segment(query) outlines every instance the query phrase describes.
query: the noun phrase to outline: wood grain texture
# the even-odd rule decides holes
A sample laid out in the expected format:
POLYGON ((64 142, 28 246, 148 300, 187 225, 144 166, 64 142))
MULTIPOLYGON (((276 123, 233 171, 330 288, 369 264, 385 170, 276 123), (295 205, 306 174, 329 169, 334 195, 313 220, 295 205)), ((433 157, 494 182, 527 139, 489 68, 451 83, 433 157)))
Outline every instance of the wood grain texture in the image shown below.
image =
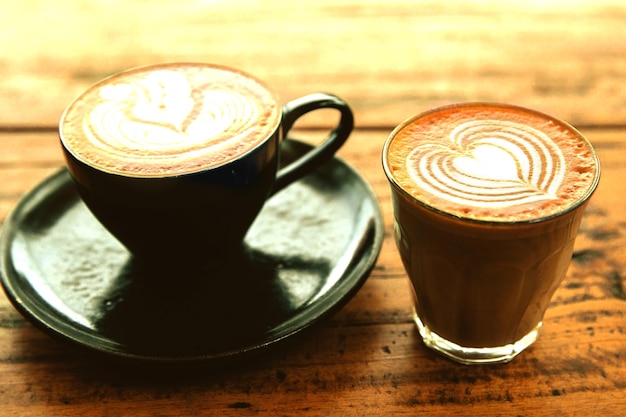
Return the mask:
MULTIPOLYGON (((624 225, 626 221, 618 189, 626 175, 626 130, 584 130, 596 147, 604 164, 602 182, 588 209, 567 278, 559 288, 546 315, 545 324, 538 342, 507 366, 467 367, 456 365, 424 348, 411 321, 411 302, 407 280, 391 236, 392 215, 386 181, 380 167, 379 152, 387 132, 357 130, 340 154, 369 180, 380 200, 387 232, 383 248, 374 271, 353 300, 331 318, 268 354, 229 369, 195 371, 191 374, 168 374, 114 366, 101 362, 40 332, 18 315, 3 296, 0 300, 0 409, 8 415, 30 416, 53 415, 75 416, 84 415, 239 415, 389 415, 395 413, 442 415, 454 413, 484 415, 621 415, 626 403, 626 371, 623 365, 626 355, 626 295, 623 278, 626 267, 624 225)), ((55 133, 25 133, 0 135, 3 152, 0 158, 0 175, 14 180, 3 186, 0 207, 11 207, 21 194, 55 170, 62 164, 55 133), (19 168, 12 160, 26 142, 36 152, 19 168)), ((318 135, 317 131, 302 131, 304 137, 318 135)))
MULTIPOLYGON (((553 416, 623 416, 626 410, 626 124, 626 39, 622 36, 626 21, 626 5, 619 1, 461 1, 409 1, 327 0, 308 2, 194 0, 190 1, 94 0, 23 0, 0 5, 0 225, 22 195, 63 165, 55 127, 64 108, 84 88, 107 75, 135 65, 172 60, 211 61, 248 70, 272 84, 285 101, 313 91, 329 91, 344 97, 355 109, 357 129, 339 154, 368 180, 379 200, 384 216, 385 238, 378 262, 364 286, 347 305, 330 318, 269 353, 236 366, 185 373, 154 372, 102 362, 44 334, 22 318, 0 293, 0 416, 187 416, 191 415, 346 416, 406 415, 553 416), (602 164, 602 180, 586 212, 569 272, 553 298, 539 340, 509 365, 468 367, 449 362, 423 346, 412 322, 408 282, 392 238, 392 215, 389 189, 379 161, 383 142, 394 126, 409 116, 436 105, 463 100, 498 100, 535 107, 576 124, 596 147, 602 164)), ((301 122, 294 136, 316 142, 333 117, 322 112, 301 122)))
POLYGON ((268 81, 286 101, 313 91, 330 91, 343 97, 354 106, 358 124, 365 126, 395 124, 413 114, 433 106, 454 101, 486 100, 512 102, 544 110, 576 124, 620 124, 626 122, 626 38, 621 35, 626 24, 626 5, 619 0, 533 1, 411 1, 333 0, 284 2, 244 0, 140 1, 24 0, 2 4, 0 13, 0 125, 55 126, 66 104, 91 84, 108 75, 133 66, 157 62, 186 60, 215 62, 244 69, 268 81))

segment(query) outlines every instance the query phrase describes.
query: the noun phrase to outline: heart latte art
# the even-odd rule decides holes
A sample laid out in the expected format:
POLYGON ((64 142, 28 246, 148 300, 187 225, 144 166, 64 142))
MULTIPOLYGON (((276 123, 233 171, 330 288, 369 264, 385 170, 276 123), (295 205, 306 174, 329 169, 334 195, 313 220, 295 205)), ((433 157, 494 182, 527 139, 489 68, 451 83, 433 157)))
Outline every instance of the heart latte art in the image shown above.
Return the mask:
POLYGON ((395 130, 386 150, 386 168, 398 185, 411 195, 427 205, 458 216, 490 221, 515 220, 548 216, 575 204, 582 199, 597 179, 596 157, 589 144, 580 134, 568 125, 543 114, 511 106, 470 104, 439 109, 408 121, 395 130))
POLYGON ((274 94, 258 81, 247 75, 223 68, 199 64, 177 64, 127 71, 94 86, 72 104, 64 115, 61 126, 61 136, 64 144, 76 157, 93 166, 111 173, 134 176, 155 176, 184 174, 221 165, 245 153, 263 141, 277 129, 280 117, 274 94))
POLYGON ((406 168, 410 176, 417 186, 436 196, 461 204, 490 208, 503 208, 524 203, 558 199, 557 193, 564 178, 565 161, 562 152, 547 135, 531 127, 517 123, 499 120, 477 120, 463 123, 451 131, 448 144, 427 144, 416 147, 406 158, 406 168))

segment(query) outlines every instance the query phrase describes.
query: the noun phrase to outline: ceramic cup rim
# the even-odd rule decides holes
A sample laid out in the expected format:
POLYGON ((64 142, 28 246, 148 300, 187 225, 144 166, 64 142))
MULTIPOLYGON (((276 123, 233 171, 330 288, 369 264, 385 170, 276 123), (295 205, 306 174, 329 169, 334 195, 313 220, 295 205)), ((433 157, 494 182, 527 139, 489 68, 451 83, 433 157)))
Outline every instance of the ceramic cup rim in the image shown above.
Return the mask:
POLYGON ((283 113, 280 103, 280 98, 276 91, 265 81, 243 70, 225 65, 193 61, 167 62, 137 66, 113 73, 92 84, 75 97, 65 109, 60 118, 58 133, 62 147, 75 159, 81 163, 97 171, 114 176, 136 179, 160 179, 189 177, 221 169, 245 158, 263 146, 282 129, 283 113), (268 130, 268 134, 254 146, 233 158, 216 165, 208 166, 203 165, 194 170, 169 174, 165 173, 157 175, 134 175, 130 173, 114 172, 102 169, 79 155, 65 144, 64 123, 68 114, 81 99, 95 90, 115 79, 122 78, 135 73, 154 71, 161 69, 176 68, 181 67, 208 68, 228 72, 242 76, 253 81, 266 91, 278 108, 277 116, 268 130))

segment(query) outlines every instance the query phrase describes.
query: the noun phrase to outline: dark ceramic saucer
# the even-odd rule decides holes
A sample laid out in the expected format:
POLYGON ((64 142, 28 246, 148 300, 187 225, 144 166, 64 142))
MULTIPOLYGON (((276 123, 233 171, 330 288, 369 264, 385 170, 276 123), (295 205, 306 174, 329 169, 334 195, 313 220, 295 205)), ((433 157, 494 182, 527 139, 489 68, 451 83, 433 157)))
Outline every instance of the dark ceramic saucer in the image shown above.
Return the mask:
MULTIPOLYGON (((172 366, 221 363, 267 349, 317 322, 347 302, 362 285, 374 265, 382 244, 383 224, 377 200, 365 179, 339 159, 334 159, 310 176, 293 184, 269 200, 248 235, 241 254, 208 271, 176 269, 169 271, 151 271, 133 261, 125 249, 103 229, 82 203, 66 170, 59 171, 25 196, 4 224, 0 240, 1 278, 7 295, 18 310, 36 325, 48 332, 94 352, 147 365, 172 366)), ((308 145, 289 140, 284 143, 283 159, 289 159, 308 149, 308 145)))

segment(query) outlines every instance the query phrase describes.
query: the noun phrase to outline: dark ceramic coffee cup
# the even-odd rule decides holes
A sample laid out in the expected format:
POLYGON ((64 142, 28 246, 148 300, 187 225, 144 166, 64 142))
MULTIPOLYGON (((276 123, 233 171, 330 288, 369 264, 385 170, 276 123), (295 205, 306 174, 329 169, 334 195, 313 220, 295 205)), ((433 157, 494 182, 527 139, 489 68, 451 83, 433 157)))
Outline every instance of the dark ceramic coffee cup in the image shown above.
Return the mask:
POLYGON ((239 250, 246 233, 268 197, 311 172, 330 159, 346 140, 353 128, 353 115, 348 105, 338 97, 327 94, 312 94, 280 106, 274 93, 262 82, 240 71, 208 64, 177 63, 138 68, 115 75, 93 86, 71 104, 65 112, 60 122, 60 138, 69 171, 84 202, 102 224, 138 259, 153 265, 189 264, 219 262, 239 250), (336 109, 340 114, 339 121, 326 140, 292 163, 279 170, 280 143, 299 117, 321 108, 336 109))

